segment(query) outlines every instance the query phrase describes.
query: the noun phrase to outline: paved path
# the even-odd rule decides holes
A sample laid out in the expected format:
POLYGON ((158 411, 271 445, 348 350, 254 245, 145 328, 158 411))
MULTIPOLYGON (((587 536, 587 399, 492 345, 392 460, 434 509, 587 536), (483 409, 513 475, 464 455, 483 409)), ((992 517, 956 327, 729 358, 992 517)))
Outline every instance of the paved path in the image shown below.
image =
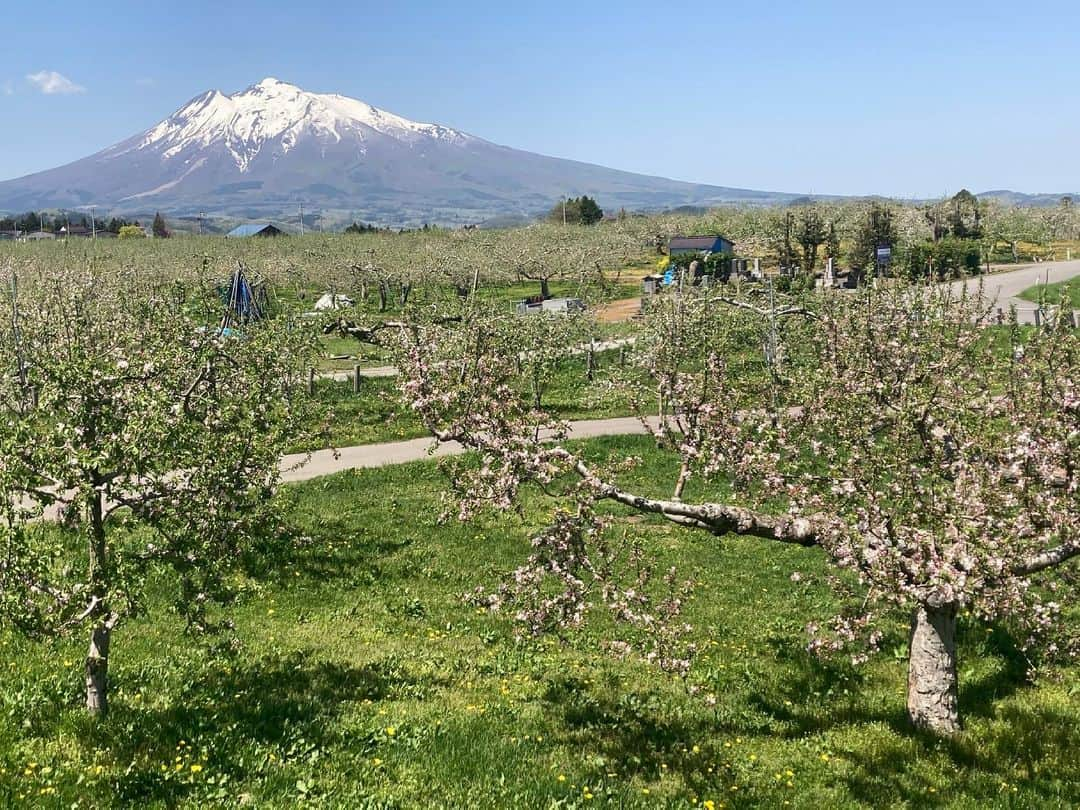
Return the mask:
POLYGON ((1047 262, 1030 265, 1013 270, 975 277, 951 283, 958 292, 966 286, 972 292, 976 291, 980 282, 984 284, 984 296, 1007 312, 1011 306, 1016 306, 1019 323, 1034 323, 1036 304, 1017 297, 1022 291, 1039 283, 1054 283, 1080 276, 1080 260, 1047 262))
MULTIPOLYGON (((432 454, 433 439, 429 437, 412 440, 356 446, 339 449, 336 454, 333 450, 319 450, 309 454, 297 454, 284 457, 281 462, 282 480, 286 482, 302 481, 351 469, 372 468, 438 457, 462 454, 466 449, 456 442, 440 444, 432 454)), ((647 431, 636 416, 570 422, 570 438, 578 439, 615 435, 643 434, 647 431)))

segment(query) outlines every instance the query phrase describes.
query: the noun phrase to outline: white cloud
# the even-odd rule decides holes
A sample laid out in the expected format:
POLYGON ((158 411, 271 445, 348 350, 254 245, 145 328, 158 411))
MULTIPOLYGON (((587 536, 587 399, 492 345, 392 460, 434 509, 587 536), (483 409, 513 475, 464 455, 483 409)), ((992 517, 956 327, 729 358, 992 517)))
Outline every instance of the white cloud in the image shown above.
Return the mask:
POLYGON ((11 96, 15 94, 15 90, 14 83, 9 80, 3 83, 0 87, 0 91, 3 95, 7 96, 11 96))
POLYGON ((75 83, 56 71, 42 71, 25 76, 41 93, 48 95, 57 94, 75 94, 85 92, 86 88, 75 83))

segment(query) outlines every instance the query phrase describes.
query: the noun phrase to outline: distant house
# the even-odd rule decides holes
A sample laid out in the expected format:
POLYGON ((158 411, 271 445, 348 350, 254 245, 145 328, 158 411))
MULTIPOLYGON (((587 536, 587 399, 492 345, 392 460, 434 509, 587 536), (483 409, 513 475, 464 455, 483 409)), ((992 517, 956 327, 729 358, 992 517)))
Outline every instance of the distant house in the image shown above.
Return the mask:
POLYGON ((19 230, 2 230, 0 233, 0 241, 11 241, 20 239, 23 234, 23 232, 19 230))
POLYGON ((681 255, 691 253, 714 253, 733 254, 736 250, 733 242, 721 236, 716 236, 677 236, 670 239, 668 247, 670 256, 681 255))
POLYGON ((25 241, 40 241, 53 240, 57 237, 54 233, 40 231, 27 234, 21 238, 25 241))
POLYGON ((244 238, 257 236, 260 237, 274 237, 284 235, 284 232, 273 225, 269 223, 251 223, 238 226, 226 234, 226 238, 244 238))
POLYGON ((87 238, 92 236, 93 232, 90 227, 79 225, 69 225, 61 228, 58 234, 62 237, 74 237, 87 238))

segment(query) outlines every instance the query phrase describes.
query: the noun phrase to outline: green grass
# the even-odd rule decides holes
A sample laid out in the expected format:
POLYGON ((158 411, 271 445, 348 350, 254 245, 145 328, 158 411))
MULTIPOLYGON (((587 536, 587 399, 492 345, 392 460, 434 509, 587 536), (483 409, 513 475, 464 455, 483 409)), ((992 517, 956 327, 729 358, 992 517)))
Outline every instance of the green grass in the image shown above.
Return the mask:
MULTIPOLYGON (((318 449, 329 446, 340 447, 408 439, 429 435, 411 411, 402 407, 394 378, 362 378, 360 394, 353 394, 351 381, 344 382, 322 379, 316 381, 315 395, 324 408, 324 417, 320 420, 326 431, 304 443, 298 443, 289 450, 296 452, 318 449)), ((629 403, 604 388, 605 373, 618 361, 618 349, 596 353, 596 369, 593 383, 587 382, 584 356, 569 357, 547 381, 541 402, 546 412, 558 418, 568 420, 593 419, 631 415, 629 403)))
MULTIPOLYGON (((1015 650, 1004 635, 961 623, 961 703, 968 729, 955 741, 935 741, 909 731, 904 718, 904 627, 893 627, 884 654, 864 669, 818 663, 804 652, 806 621, 827 619, 836 610, 820 552, 706 535, 615 511, 615 532, 632 531, 699 585, 689 611, 695 638, 704 648, 687 683, 670 678, 635 660, 616 660, 602 650, 601 620, 564 639, 517 642, 508 617, 478 612, 460 597, 478 585, 492 587, 527 554, 529 531, 545 519, 540 501, 528 501, 523 516, 501 515, 470 525, 438 520, 445 480, 432 462, 327 477, 289 489, 294 540, 248 572, 242 600, 233 610, 241 647, 216 649, 184 637, 168 607, 172 584, 162 577, 149 601, 150 615, 122 626, 113 643, 114 711, 104 723, 91 723, 79 709, 81 639, 37 646, 0 631, 6 662, 0 705, 0 804, 51 807, 617 807, 690 807, 710 799, 717 807, 1066 807, 1080 804, 1080 728, 1075 669, 1047 673, 1037 687, 1024 684, 1015 650)), ((632 437, 593 442, 590 450, 644 456, 629 482, 657 494, 672 472, 672 461, 632 437)))
POLYGON ((1074 306, 1080 304, 1080 279, 1070 279, 1050 284, 1041 284, 1030 287, 1021 292, 1019 298, 1036 303, 1044 303, 1052 305, 1060 304, 1064 293, 1070 290, 1070 299, 1074 306))

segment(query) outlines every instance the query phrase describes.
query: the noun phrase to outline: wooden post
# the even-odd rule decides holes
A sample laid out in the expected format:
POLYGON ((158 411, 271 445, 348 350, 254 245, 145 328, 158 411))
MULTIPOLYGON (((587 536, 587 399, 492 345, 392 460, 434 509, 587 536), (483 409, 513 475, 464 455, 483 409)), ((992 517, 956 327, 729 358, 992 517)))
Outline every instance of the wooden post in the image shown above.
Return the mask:
POLYGON ((316 372, 314 368, 310 368, 308 374, 306 389, 307 389, 307 394, 310 396, 314 394, 316 372))
POLYGON ((620 367, 625 367, 626 361, 626 345, 621 345, 619 349, 619 363, 620 367))
POLYGON ((359 394, 361 389, 361 366, 358 364, 354 365, 352 382, 353 394, 359 394))
POLYGON ((586 355, 586 377, 588 381, 592 382, 594 378, 595 359, 594 356, 594 346, 591 340, 586 355))
POLYGON ((1036 328, 1042 326, 1042 312, 1041 307, 1034 309, 1034 319, 1036 328))

